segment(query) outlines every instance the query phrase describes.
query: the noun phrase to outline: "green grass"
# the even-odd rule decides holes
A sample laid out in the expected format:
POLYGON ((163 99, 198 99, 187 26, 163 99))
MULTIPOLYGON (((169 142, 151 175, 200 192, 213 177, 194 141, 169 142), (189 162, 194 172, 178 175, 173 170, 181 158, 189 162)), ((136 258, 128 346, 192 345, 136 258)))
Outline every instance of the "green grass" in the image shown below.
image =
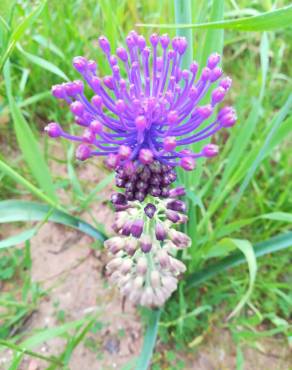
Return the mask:
MULTIPOLYGON (((94 202, 103 202, 97 194, 112 181, 112 174, 96 185, 76 176, 77 163, 73 160, 73 147, 64 143, 56 144, 42 135, 42 130, 47 121, 56 120, 70 127, 70 114, 51 97, 49 91, 52 84, 77 77, 71 65, 72 58, 77 55, 84 55, 97 60, 101 75, 107 72, 100 53, 96 47, 97 36, 104 33, 114 46, 120 45, 127 32, 135 27, 135 23, 152 24, 175 23, 174 7, 171 1, 129 1, 51 0, 46 3, 2 1, 0 5, 0 66, 3 72, 0 77, 0 200, 21 199, 31 196, 49 205, 37 220, 48 220, 51 205, 57 207, 70 225, 76 227, 78 220, 67 215, 73 213, 77 216, 94 202), (66 176, 50 173, 47 167, 55 162, 64 164, 68 170, 66 176), (70 195, 68 202, 60 203, 57 198, 62 189, 70 195)), ((224 71, 232 76, 234 84, 228 99, 236 106, 239 118, 238 124, 226 134, 215 137, 221 148, 220 157, 202 164, 193 174, 180 176, 180 180, 187 185, 190 221, 186 229, 193 239, 192 248, 181 256, 188 265, 188 276, 217 262, 235 252, 236 244, 230 245, 232 239, 247 240, 250 246, 291 230, 292 182, 291 157, 290 153, 292 125, 291 114, 291 28, 281 29, 281 19, 276 20, 276 30, 268 32, 247 32, 234 29, 179 30, 193 39, 194 55, 202 64, 212 50, 224 50, 224 71)), ((155 368, 176 362, 175 351, 185 351, 198 338, 202 338, 201 347, 213 328, 229 328, 236 346, 248 345, 255 346, 265 337, 273 336, 288 343, 288 325, 291 300, 289 293, 289 250, 284 250, 279 253, 265 256, 257 261, 257 273, 252 292, 242 310, 229 321, 225 320, 246 293, 249 282, 248 266, 241 265, 218 275, 197 288, 188 288, 184 281, 162 311, 159 328, 160 339, 170 350, 155 364, 155 368)), ((24 355, 20 351, 23 345, 35 358, 34 347, 48 338, 65 335, 67 342, 63 353, 57 358, 47 358, 52 370, 61 362, 66 367, 74 349, 82 340, 89 345, 87 336, 98 317, 85 317, 76 322, 66 322, 66 311, 59 326, 52 331, 36 333, 25 339, 21 329, 25 321, 38 306, 46 293, 30 281, 31 259, 28 239, 35 233, 20 235, 15 224, 16 239, 2 245, 15 245, 26 240, 24 249, 0 249, 0 280, 11 282, 11 290, 0 297, 0 305, 5 309, 0 318, 1 326, 0 337, 10 341, 14 356, 11 368, 17 369, 24 355)), ((183 22, 184 15, 176 20, 180 23, 201 23, 231 18, 273 11, 275 1, 250 2, 246 0, 224 1, 214 1, 208 9, 204 0, 192 1, 193 15, 183 22)), ((269 18, 267 23, 261 23, 259 31, 271 29, 269 18)), ((288 6, 290 1, 277 1, 277 8, 288 6)), ((141 27, 140 31, 148 36, 152 28, 141 27)), ((95 237, 96 231, 81 224, 95 237)), ((255 265, 250 262, 249 268, 255 272, 255 265)), ((176 31, 172 27, 168 32, 173 36, 176 31)))

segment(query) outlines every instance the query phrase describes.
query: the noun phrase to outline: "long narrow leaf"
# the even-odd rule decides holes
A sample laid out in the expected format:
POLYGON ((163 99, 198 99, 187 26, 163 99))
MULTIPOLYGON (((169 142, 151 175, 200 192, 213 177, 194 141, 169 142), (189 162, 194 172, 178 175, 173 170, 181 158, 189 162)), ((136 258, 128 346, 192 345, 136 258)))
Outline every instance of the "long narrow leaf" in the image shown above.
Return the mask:
POLYGON ((32 174, 40 186, 49 197, 54 200, 57 200, 50 172, 38 145, 37 141, 32 132, 21 111, 17 105, 12 94, 10 76, 10 64, 7 60, 4 70, 4 76, 11 114, 13 119, 16 136, 17 140, 26 162, 30 169, 32 174))
POLYGON ((290 6, 285 7, 258 15, 250 17, 214 22, 198 24, 185 24, 181 25, 169 24, 138 24, 137 26, 149 27, 170 28, 183 28, 206 29, 231 29, 241 31, 255 31, 257 32, 268 31, 285 28, 292 25, 292 5, 288 5, 290 6))
POLYGON ((1 241, 0 242, 0 249, 8 248, 24 242, 30 239, 34 236, 36 232, 36 228, 31 228, 11 237, 5 239, 1 241))
MULTIPOLYGON (((230 256, 225 258, 217 263, 211 265, 200 271, 194 273, 190 275, 187 279, 187 289, 198 286, 210 279, 216 275, 225 271, 231 268, 239 265, 245 263, 245 258, 240 252, 236 252, 230 256)), ((278 251, 292 246, 292 231, 287 233, 278 235, 267 240, 263 242, 258 243, 254 245, 254 252, 256 257, 258 257, 278 251)))
MULTIPOLYGON (((0 223, 16 222, 21 221, 41 221, 45 218, 52 208, 48 205, 31 202, 27 201, 10 200, 0 202, 0 223)), ((68 226, 76 229, 92 237, 102 243, 106 238, 106 236, 94 227, 88 223, 78 218, 61 211, 55 209, 51 213, 48 220, 68 226)))
POLYGON ((147 370, 149 367, 151 360, 156 340, 158 328, 159 318, 160 318, 161 310, 150 310, 149 312, 147 329, 144 338, 144 340, 141 354, 140 355, 135 369, 138 370, 147 370))
POLYGON ((12 33, 9 39, 8 47, 6 49, 3 55, 1 56, 0 61, 0 71, 1 71, 6 61, 15 48, 16 44, 24 34, 27 28, 32 25, 32 24, 42 12, 46 4, 47 0, 43 0, 23 21, 19 23, 15 30, 12 33))

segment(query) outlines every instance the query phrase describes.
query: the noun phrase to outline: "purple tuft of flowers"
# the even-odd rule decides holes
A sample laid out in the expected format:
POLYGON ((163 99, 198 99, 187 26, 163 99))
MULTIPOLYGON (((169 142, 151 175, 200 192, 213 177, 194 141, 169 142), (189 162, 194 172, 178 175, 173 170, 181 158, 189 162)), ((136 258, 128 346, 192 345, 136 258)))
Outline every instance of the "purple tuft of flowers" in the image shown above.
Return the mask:
POLYGON ((221 129, 233 126, 237 118, 234 108, 226 105, 215 114, 216 106, 222 102, 231 85, 230 77, 222 77, 223 73, 219 66, 220 56, 214 52, 208 59, 207 64, 198 77, 198 63, 192 62, 188 69, 181 69, 182 58, 187 48, 187 40, 182 37, 175 37, 171 40, 167 34, 161 35, 151 34, 148 47, 144 37, 132 30, 126 38, 126 48, 119 46, 114 54, 107 38, 102 35, 99 39, 99 45, 109 64, 111 74, 103 77, 98 76, 96 62, 81 56, 73 58, 73 65, 92 90, 92 95, 89 100, 85 94, 83 81, 78 80, 53 86, 52 91, 53 96, 66 102, 75 118, 75 123, 84 128, 82 136, 76 136, 65 132, 58 123, 54 122, 47 125, 45 129, 50 137, 62 137, 79 143, 75 156, 82 161, 94 156, 105 156, 107 167, 122 170, 130 176, 139 165, 149 166, 155 162, 168 167, 168 171, 178 165, 189 172, 195 168, 197 158, 204 157, 210 158, 218 154, 218 147, 213 144, 206 144, 198 154, 185 147, 191 144, 201 141, 213 135, 221 129), (210 103, 202 105, 202 100, 211 89, 210 103))

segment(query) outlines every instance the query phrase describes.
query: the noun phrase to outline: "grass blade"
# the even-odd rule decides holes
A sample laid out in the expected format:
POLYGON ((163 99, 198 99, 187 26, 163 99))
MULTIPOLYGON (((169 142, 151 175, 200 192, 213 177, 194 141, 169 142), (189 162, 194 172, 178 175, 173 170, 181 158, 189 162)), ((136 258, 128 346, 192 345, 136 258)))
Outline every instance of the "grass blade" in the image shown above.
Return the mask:
MULTIPOLYGON (((0 223, 14 222, 25 221, 42 221, 52 209, 50 206, 43 204, 26 201, 10 200, 0 202, 0 223)), ((68 226, 76 229, 92 237, 98 241, 102 243, 106 238, 106 236, 94 227, 88 223, 78 218, 61 211, 54 209, 50 214, 48 220, 68 226)))
POLYGON ((0 242, 0 249, 8 248, 24 242, 30 239, 34 236, 36 232, 36 228, 31 228, 11 237, 5 239, 1 241, 0 242))
POLYGON ((10 110, 14 124, 14 127, 18 143, 23 154, 24 158, 30 169, 32 174, 44 192, 53 200, 57 200, 50 172, 41 152, 38 144, 28 124, 23 116, 12 95, 10 76, 10 64, 8 60, 4 69, 4 75, 7 93, 9 102, 10 110))
POLYGON ((148 319, 148 324, 144 339, 142 350, 142 351, 138 359, 138 361, 135 369, 138 370, 147 370, 149 367, 151 360, 156 340, 158 328, 159 318, 160 318, 161 310, 149 310, 148 319))
POLYGON ((20 184, 24 187, 30 192, 47 203, 56 208, 61 208, 57 202, 56 202, 46 195, 39 189, 9 166, 4 162, 0 160, 0 172, 2 172, 6 175, 13 179, 16 183, 20 184))
POLYGON ((239 249, 243 254, 244 255, 248 265, 249 271, 249 281, 248 288, 246 292, 242 297, 240 301, 233 310, 228 317, 228 319, 229 319, 235 316, 242 308, 245 305, 249 298, 252 292, 253 287, 255 282, 257 269, 257 264, 255 254, 253 248, 251 244, 248 240, 232 239, 227 239, 226 242, 232 244, 239 249))
MULTIPOLYGON (((218 274, 238 265, 245 263, 245 257, 239 252, 237 252, 227 257, 218 262, 190 275, 187 279, 187 289, 192 287, 196 287, 218 274)), ((287 233, 281 234, 271 238, 263 242, 258 243, 254 245, 254 252, 256 257, 260 257, 292 246, 292 231, 287 233)))
POLYGON ((183 24, 178 26, 174 24, 161 24, 157 25, 153 24, 137 24, 137 26, 149 27, 170 28, 168 29, 175 28, 186 29, 190 28, 199 29, 230 29, 240 31, 251 31, 256 32, 269 31, 273 30, 282 29, 286 27, 291 26, 292 22, 292 5, 267 12, 259 15, 229 20, 197 24, 183 24))
POLYGON ((6 61, 9 57, 13 51, 16 45, 16 44, 24 34, 27 28, 32 25, 32 23, 36 20, 43 10, 47 2, 47 0, 43 0, 22 22, 20 22, 9 38, 8 46, 3 54, 0 59, 0 71, 1 71, 6 61))

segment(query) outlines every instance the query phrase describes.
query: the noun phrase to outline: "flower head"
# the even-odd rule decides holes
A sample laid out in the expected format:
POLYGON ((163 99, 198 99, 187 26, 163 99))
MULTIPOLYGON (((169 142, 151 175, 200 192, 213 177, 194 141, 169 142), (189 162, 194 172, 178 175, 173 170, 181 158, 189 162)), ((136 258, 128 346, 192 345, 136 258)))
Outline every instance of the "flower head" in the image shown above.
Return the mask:
POLYGON ((81 143, 76 153, 77 159, 84 160, 93 156, 105 156, 107 165, 112 169, 133 167, 134 169, 141 164, 147 166, 156 161, 163 165, 172 167, 179 166, 188 171, 195 169, 197 157, 213 157, 219 151, 213 147, 205 147, 198 154, 184 148, 190 144, 201 141, 214 134, 222 128, 233 126, 236 121, 236 113, 232 107, 224 107, 215 115, 215 108, 224 98, 231 85, 231 78, 222 76, 223 72, 219 66, 220 56, 216 53, 212 54, 207 61, 207 65, 198 77, 198 66, 196 62, 191 63, 188 69, 182 69, 181 64, 183 56, 187 48, 187 40, 182 37, 174 37, 171 41, 168 35, 151 34, 149 47, 143 36, 132 30, 126 38, 126 48, 118 47, 114 55, 109 42, 105 36, 99 37, 99 45, 109 65, 111 73, 103 77, 97 75, 97 66, 95 62, 80 56, 74 58, 73 65, 92 90, 92 95, 89 99, 85 94, 83 81, 78 80, 53 86, 52 93, 56 98, 64 100, 68 104, 77 124, 84 128, 83 135, 77 136, 67 134, 57 123, 49 124, 46 130, 51 137, 61 137, 81 143), (210 89, 212 90, 210 103, 202 105, 202 100, 210 89))

